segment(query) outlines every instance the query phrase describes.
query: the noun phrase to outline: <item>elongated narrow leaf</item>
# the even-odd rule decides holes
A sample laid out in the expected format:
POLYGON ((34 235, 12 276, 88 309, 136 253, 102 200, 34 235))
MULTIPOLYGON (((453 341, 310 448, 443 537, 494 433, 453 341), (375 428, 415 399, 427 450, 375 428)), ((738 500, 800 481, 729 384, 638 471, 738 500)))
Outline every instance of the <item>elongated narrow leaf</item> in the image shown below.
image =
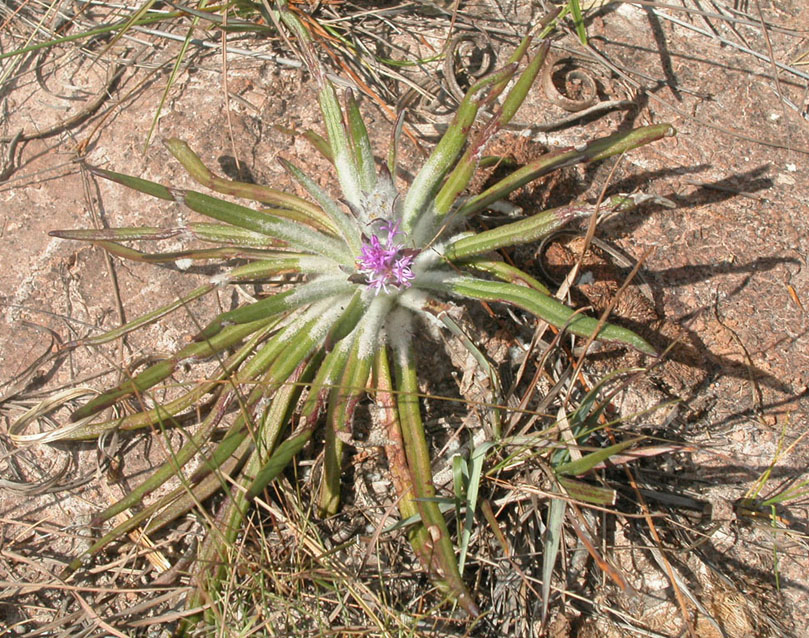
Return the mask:
POLYGON ((314 304, 301 313, 288 321, 286 326, 275 335, 239 370, 234 380, 235 384, 250 383, 268 368, 271 380, 264 383, 259 389, 266 394, 271 394, 274 386, 283 382, 306 356, 317 346, 322 346, 329 333, 347 312, 353 311, 349 295, 337 295, 314 304))
MULTIPOLYGON (((257 456, 251 456, 247 467, 242 473, 245 477, 244 490, 259 489, 253 478, 262 471, 261 467, 272 454, 277 440, 288 421, 291 407, 296 401, 308 376, 307 359, 313 355, 316 362, 322 357, 315 349, 322 343, 326 333, 349 314, 355 313, 352 306, 341 316, 338 303, 330 309, 316 308, 303 317, 300 325, 290 326, 274 337, 276 348, 270 344, 264 349, 272 349, 275 356, 265 357, 268 363, 259 367, 257 363, 262 357, 256 355, 233 383, 237 385, 255 378, 247 372, 252 368, 254 374, 262 374, 261 379, 251 390, 236 421, 214 451, 203 462, 190 480, 202 490, 212 490, 218 487, 214 479, 205 479, 211 472, 215 472, 243 447, 246 440, 255 447, 257 456), (267 396, 273 397, 268 408, 261 414, 251 414, 252 406, 260 405, 267 396), (252 440, 248 436, 248 431, 256 434, 252 440)), ((157 519, 160 525, 192 507, 201 493, 196 489, 171 507, 174 511, 162 515, 157 519)))
POLYGON ((494 202, 506 196, 513 191, 539 177, 559 168, 582 162, 589 162, 604 159, 675 134, 675 130, 668 124, 658 124, 618 133, 589 142, 581 147, 554 151, 537 159, 506 177, 471 199, 459 209, 458 215, 467 216, 481 211, 494 202))
POLYGON ((458 563, 459 573, 463 574, 470 539, 474 523, 474 514, 477 507, 479 490, 486 453, 495 445, 491 442, 485 442, 475 448, 470 456, 468 464, 469 468, 469 474, 465 497, 465 515, 459 544, 460 548, 458 563))
POLYGON ((395 180, 398 168, 398 153, 401 136, 405 121, 405 112, 403 109, 397 117, 394 127, 391 133, 391 139, 388 154, 386 160, 388 172, 395 180))
MULTIPOLYGON (((578 402, 576 409, 567 417, 573 438, 578 442, 584 439, 590 434, 602 427, 599 423, 599 418, 611 404, 607 400, 597 403, 602 390, 617 377, 632 371, 636 372, 641 370, 615 370, 602 377, 578 402)), ((567 462, 570 458, 569 450, 564 447, 557 450, 552 456, 551 464, 555 467, 567 462)))
POLYGON ((333 199, 312 179, 291 162, 281 159, 282 165, 306 190, 318 203, 324 213, 329 219, 331 224, 337 229, 337 233, 342 236, 353 254, 359 254, 361 242, 360 238, 361 232, 355 220, 347 215, 333 199))
MULTIPOLYGON (((97 541, 81 556, 70 563, 63 573, 64 577, 80 567, 84 559, 96 554, 109 544, 140 525, 152 519, 160 512, 183 496, 189 485, 185 481, 181 485, 129 517, 97 541)), ((144 496, 163 484, 173 476, 177 476, 183 464, 200 450, 196 445, 189 446, 190 441, 179 452, 184 460, 178 458, 170 459, 131 493, 110 507, 97 517, 98 522, 108 520, 117 514, 139 503, 144 496), (186 455, 184 451, 191 451, 186 455)), ((215 412, 211 412, 195 441, 198 445, 206 439, 202 435, 206 429, 209 436, 212 427, 217 426, 218 420, 215 412)), ((232 456, 232 451, 216 466, 216 468, 232 456)), ((192 476, 191 483, 197 483, 196 479, 192 476)))
POLYGON ((579 336, 589 337, 598 331, 596 338, 623 343, 647 354, 656 355, 655 349, 644 339, 632 331, 612 324, 605 324, 598 330, 598 320, 577 313, 554 298, 527 287, 460 276, 446 275, 444 281, 425 278, 418 280, 419 285, 452 293, 465 297, 490 302, 499 302, 512 304, 522 308, 559 329, 566 329, 579 336))
POLYGON ((299 249, 327 256, 349 267, 353 267, 353 258, 351 253, 342 242, 333 237, 301 225, 292 220, 282 219, 284 212, 281 208, 268 211, 259 211, 190 190, 185 191, 169 188, 150 181, 97 168, 90 168, 93 172, 131 188, 162 199, 179 201, 195 211, 231 225, 284 241, 299 249))
POLYGON ((586 28, 579 0, 568 0, 568 5, 573 19, 576 32, 579 37, 581 44, 586 47, 588 43, 586 28))
POLYGON ((224 276, 214 280, 219 281, 239 282, 244 281, 263 281, 280 274, 309 274, 327 272, 335 266, 332 261, 322 257, 303 254, 287 254, 273 256, 267 255, 249 263, 231 270, 224 276))
POLYGON ((203 449, 213 431, 219 424, 222 412, 230 402, 231 396, 222 395, 217 402, 217 409, 212 410, 203 421, 198 429, 183 445, 179 450, 174 451, 166 462, 150 474, 144 481, 134 488, 123 498, 97 515, 94 522, 98 524, 108 520, 127 509, 139 505, 144 496, 152 492, 171 479, 171 477, 177 475, 188 462, 203 449))
POLYGON ((123 241, 144 240, 151 241, 183 236, 213 243, 258 248, 266 248, 281 241, 269 237, 265 234, 260 234, 230 225, 201 222, 191 222, 187 226, 170 228, 136 227, 92 229, 75 229, 50 231, 49 235, 65 239, 96 242, 107 241, 123 241))
POLYGON ((553 573, 561 544, 562 534, 562 526, 565 515, 566 503, 563 499, 551 497, 543 543, 542 574, 542 616, 543 622, 547 615, 553 573))
POLYGON ((289 463, 308 441, 314 432, 323 402, 323 394, 328 393, 340 377, 347 361, 352 342, 349 338, 327 354, 311 385, 299 419, 300 426, 293 431, 288 438, 280 443, 270 457, 256 473, 252 483, 247 489, 247 494, 251 499, 261 493, 264 489, 289 463))
POLYGON ((165 141, 167 148, 197 182, 219 193, 245 198, 275 206, 277 215, 305 223, 335 235, 337 229, 318 207, 295 195, 260 185, 224 179, 213 174, 187 144, 181 140, 174 138, 165 141))
POLYGON ((140 328, 151 324, 178 309, 207 294, 215 289, 215 284, 206 284, 195 289, 174 301, 164 305, 129 322, 123 326, 110 330, 100 335, 86 338, 77 343, 84 345, 99 345, 113 341, 140 328))
POLYGON ((181 228, 130 227, 124 228, 80 229, 58 230, 49 231, 49 236, 72 240, 96 242, 101 241, 161 240, 172 238, 182 234, 188 230, 181 228))
MULTIPOLYGON (((63 44, 110 34, 127 28, 129 18, 92 29, 89 29, 63 37, 53 38, 40 42, 16 49, 0 53, 0 60, 24 55, 28 53, 54 47, 63 44)), ((144 26, 168 21, 172 19, 178 19, 183 17, 183 12, 162 12, 149 12, 135 21, 134 26, 144 26)), ((4 83, 16 65, 9 65, 0 78, 0 84, 4 83)))
POLYGON ((226 223, 285 241, 297 249, 322 255, 353 268, 354 259, 344 242, 291 221, 283 219, 263 211, 258 211, 193 191, 173 190, 173 194, 175 199, 197 212, 226 223))
MULTIPOLYGON (((220 519, 229 521, 222 529, 217 542, 224 543, 232 542, 234 536, 239 531, 250 502, 247 490, 257 472, 274 448, 277 438, 287 424, 293 408, 311 371, 310 362, 304 361, 297 366, 297 370, 273 394, 268 407, 260 415, 256 415, 255 422, 250 428, 255 436, 246 438, 237 450, 229 456, 225 464, 213 471, 183 497, 159 514, 147 527, 147 533, 154 531, 203 502, 209 496, 222 488, 229 492, 229 508, 220 519), (238 466, 242 456, 246 456, 246 462, 239 472, 237 489, 232 489, 226 477, 238 466)), ((273 384, 271 370, 266 381, 273 384)))
POLYGON ((255 454, 253 443, 249 437, 245 437, 237 448, 227 457, 223 463, 195 483, 184 482, 183 488, 175 498, 154 514, 144 526, 145 534, 152 534, 196 508, 202 509, 202 504, 214 495, 230 485, 233 476, 240 474, 251 456, 255 454))
POLYGON ((350 90, 345 93, 345 110, 348 127, 348 132, 355 163, 358 169, 358 176, 361 189, 368 194, 375 188, 377 178, 375 166, 375 159, 366 127, 353 94, 350 90))
POLYGON ((459 106, 451 123, 434 150, 416 176, 409 189, 403 205, 402 222, 402 230, 406 233, 412 232, 418 217, 436 191, 441 182, 456 161, 466 141, 470 129, 485 98, 480 95, 489 87, 511 77, 516 69, 516 65, 512 64, 480 80, 473 85, 459 106))
POLYGON ((479 616, 479 611, 461 578, 448 528, 435 499, 436 494, 432 479, 431 461, 421 418, 418 395, 418 384, 412 343, 405 335, 395 334, 393 340, 396 353, 395 365, 398 395, 397 402, 403 440, 412 482, 412 488, 417 500, 417 508, 432 540, 432 559, 433 575, 437 582, 472 616, 479 616))
POLYGON ((383 324, 393 303, 393 298, 385 295, 374 297, 364 315, 355 328, 355 334, 347 337, 353 341, 339 384, 330 392, 328 409, 324 473, 319 505, 319 510, 322 516, 330 516, 336 514, 340 501, 340 478, 343 443, 350 438, 354 412, 358 403, 365 391, 373 360, 379 345, 378 335, 382 330, 383 324))
POLYGON ((496 261, 479 258, 475 258, 461 262, 463 266, 479 272, 485 272, 503 281, 517 285, 522 285, 536 290, 546 295, 550 295, 549 289, 543 284, 523 271, 516 267, 501 261, 496 261))
POLYGON ((253 481, 247 488, 247 493, 250 498, 257 496, 288 464, 294 455, 298 453, 309 439, 314 431, 326 395, 341 377, 353 343, 353 331, 364 309, 361 295, 358 291, 345 306, 345 310, 333 326, 329 334, 322 340, 328 351, 318 368, 307 397, 299 412, 298 427, 287 439, 279 444, 270 457, 256 473, 253 481), (337 346, 331 349, 331 344, 336 342, 337 346))
POLYGON ((334 155, 327 139, 313 130, 305 130, 302 135, 307 142, 328 161, 334 166, 334 155))
MULTIPOLYGON (((510 123, 514 116, 525 100, 540 70, 544 64, 550 47, 550 41, 544 41, 537 48, 532 57, 506 96, 501 107, 495 115, 496 127, 501 128, 510 123)), ((531 38, 527 37, 522 42, 508 62, 519 62, 530 44, 531 38)))
MULTIPOLYGON (((230 246, 215 248, 205 248, 159 253, 148 253, 131 248, 115 242, 100 241, 95 244, 115 256, 133 261, 156 264, 176 263, 183 270, 190 266, 191 262, 240 258, 244 259, 251 258, 259 258, 265 255, 268 251, 230 246)), ((271 242, 267 242, 269 246, 271 242)))
POLYGON ((592 206, 565 206, 540 212, 527 218, 507 224, 469 236, 465 236, 449 244, 444 255, 451 261, 458 261, 507 247, 534 242, 549 235, 575 219, 587 216, 592 213, 592 206))
POLYGON ((206 341, 217 335, 226 327, 230 325, 247 323, 300 307, 331 296, 351 293, 357 286, 349 283, 343 275, 323 277, 271 296, 259 301, 222 314, 210 323, 195 337, 195 341, 206 341))
POLYGON ((617 495, 614 489, 597 485, 593 485, 572 479, 568 477, 559 475, 558 479, 569 497, 577 501, 599 506, 604 507, 610 507, 615 505, 617 495))
POLYGON ((562 464, 555 467, 555 471, 560 474, 567 474, 577 476, 585 473, 589 471, 612 456, 619 453, 638 442, 641 438, 635 438, 614 444, 610 446, 585 455, 579 459, 562 464))
POLYGON ((160 184, 148 180, 111 171, 92 166, 88 166, 88 170, 93 173, 100 176, 123 185, 134 190, 165 200, 172 201, 174 198, 170 189, 160 184))
POLYGON ((343 121, 343 116, 335 90, 332 84, 327 82, 322 82, 319 94, 320 105, 325 124, 339 182, 344 196, 351 205, 360 206, 362 199, 362 191, 360 179, 361 168, 358 164, 349 140, 343 121))
MULTIPOLYGON (((527 95, 545 59, 550 42, 545 42, 520 75, 502 105, 482 130, 474 136, 465 152, 436 195, 433 207, 434 219, 431 220, 431 233, 436 231, 457 200, 458 196, 465 190, 478 166, 482 154, 491 137, 511 120, 527 95)), ((505 88, 507 83, 505 80, 496 84, 491 93, 496 94, 505 88)), ((509 62, 516 63, 526 49, 521 46, 509 62)), ((417 232, 416 237, 422 239, 422 232, 417 232)), ((492 94, 487 99, 491 100, 492 94)))
POLYGON ((128 381, 90 401, 72 414, 70 419, 77 421, 92 415, 114 404, 126 396, 142 393, 168 377, 177 369, 181 362, 188 361, 202 360, 238 343, 261 327, 268 321, 266 317, 260 320, 226 327, 215 336, 205 341, 191 343, 167 359, 151 366, 128 381))
POLYGON ((105 534, 66 566, 60 573, 61 578, 66 579, 80 568, 90 558, 96 555, 108 545, 120 539, 127 533, 133 530, 150 519, 158 511, 176 499, 185 488, 181 486, 134 514, 105 534))
POLYGON ((193 222, 188 224, 187 231, 193 238, 206 242, 244 247, 251 247, 264 249, 276 242, 281 241, 286 244, 284 240, 276 240, 268 238, 266 234, 262 234, 227 224, 218 224, 207 222, 193 222))
POLYGON ((412 484, 412 480, 405 452, 398 413, 394 395, 394 385, 386 348, 379 348, 374 365, 374 375, 376 391, 375 397, 379 410, 378 417, 383 426, 383 433, 386 438, 385 452, 393 486, 397 495, 398 505, 402 520, 386 530, 392 530, 402 526, 408 527, 408 538, 416 554, 426 568, 430 569, 432 555, 431 538, 419 515, 412 484))
POLYGON ((207 395, 223 388, 225 383, 235 371, 276 326, 276 320, 268 320, 263 327, 259 329, 232 355, 224 362, 220 373, 195 385, 193 389, 170 401, 156 405, 154 408, 107 421, 87 423, 75 429, 71 428, 60 440, 85 440, 95 438, 110 430, 130 431, 154 426, 167 421, 193 407, 201 407, 201 401, 207 395))

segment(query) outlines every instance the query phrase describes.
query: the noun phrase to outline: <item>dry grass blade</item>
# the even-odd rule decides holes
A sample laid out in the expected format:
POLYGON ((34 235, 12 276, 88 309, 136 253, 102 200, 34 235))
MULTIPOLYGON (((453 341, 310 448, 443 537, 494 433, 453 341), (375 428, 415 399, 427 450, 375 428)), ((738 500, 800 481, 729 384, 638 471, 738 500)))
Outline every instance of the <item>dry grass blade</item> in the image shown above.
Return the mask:
POLYGON ((98 396, 98 391, 89 387, 75 387, 56 392, 44 399, 15 420, 13 425, 9 430, 9 436, 17 445, 28 445, 58 441, 70 436, 70 434, 83 427, 92 419, 88 418, 74 422, 69 422, 52 430, 36 433, 25 434, 26 430, 32 425, 36 423, 43 417, 78 399, 90 396, 98 396))

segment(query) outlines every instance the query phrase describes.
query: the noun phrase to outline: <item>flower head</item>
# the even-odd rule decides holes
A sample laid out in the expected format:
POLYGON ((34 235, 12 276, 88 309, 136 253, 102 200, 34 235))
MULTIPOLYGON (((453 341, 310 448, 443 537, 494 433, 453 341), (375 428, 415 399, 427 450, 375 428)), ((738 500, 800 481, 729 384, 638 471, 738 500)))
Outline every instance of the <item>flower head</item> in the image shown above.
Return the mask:
POLYGON ((388 293, 387 285, 391 285, 397 288, 409 288, 414 275, 411 269, 414 256, 411 252, 404 248, 403 244, 396 241, 396 236, 405 234, 399 228, 399 222, 385 222, 380 227, 379 234, 372 234, 369 240, 363 242, 360 257, 356 260, 358 272, 365 276, 368 285, 376 289, 377 295, 381 289, 388 293))

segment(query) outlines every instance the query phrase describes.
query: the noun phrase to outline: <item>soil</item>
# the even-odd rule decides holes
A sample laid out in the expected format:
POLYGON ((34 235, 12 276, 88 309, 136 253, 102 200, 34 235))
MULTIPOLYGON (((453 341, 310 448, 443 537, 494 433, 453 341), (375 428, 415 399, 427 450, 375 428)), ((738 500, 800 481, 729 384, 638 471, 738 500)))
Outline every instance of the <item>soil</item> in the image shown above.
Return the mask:
MULTIPOLYGON (((692 551, 670 556, 729 637, 809 634, 809 515, 806 496, 778 506, 780 519, 788 531, 777 535, 756 523, 768 514, 738 505, 744 497, 769 497, 806 479, 809 419, 809 107, 807 79, 781 69, 774 80, 769 46, 776 61, 804 70, 809 41, 809 8, 800 0, 752 3, 745 14, 725 0, 712 5, 755 24, 750 26, 675 11, 623 4, 598 9, 587 25, 591 42, 616 68, 599 72, 600 99, 631 99, 634 106, 551 132, 508 132, 497 142, 524 161, 541 149, 574 144, 632 126, 670 121, 678 134, 606 163, 572 168, 521 190, 512 201, 529 213, 578 199, 594 202, 606 185, 607 193, 642 193, 665 198, 610 218, 597 231, 612 250, 592 250, 570 299, 600 311, 613 301, 628 269, 614 254, 642 261, 642 283, 621 296, 612 316, 663 344, 678 341, 668 358, 622 399, 624 414, 636 413, 675 397, 683 400, 674 410, 653 417, 670 429, 670 438, 690 445, 691 455, 668 468, 680 488, 711 508, 698 523, 705 532, 692 551), (758 5, 771 28, 767 42, 758 25, 758 5), (760 60, 718 37, 766 53, 760 60), (679 19, 685 27, 661 17, 661 12, 679 19)), ((48 236, 50 230, 107 226, 176 226, 189 215, 181 206, 152 199, 91 175, 82 162, 180 187, 194 184, 159 141, 174 136, 185 139, 208 165, 227 175, 294 190, 276 158, 281 155, 307 167, 328 186, 330 169, 305 140, 285 130, 321 129, 312 79, 300 69, 233 55, 228 59, 228 101, 223 98, 221 57, 201 49, 188 57, 169 92, 151 142, 147 143, 177 47, 158 41, 142 58, 111 83, 117 67, 88 51, 66 46, 26 58, 0 89, 3 110, 0 251, 0 385, 0 444, 11 450, 7 427, 34 401, 36 391, 78 384, 101 388, 110 383, 120 361, 176 349, 201 321, 238 302, 237 292, 189 305, 178 319, 162 320, 127 337, 126 345, 76 350, 58 364, 37 362, 54 344, 94 335, 174 299, 203 281, 207 273, 106 259, 101 250, 48 236), (105 91, 109 98, 79 122, 39 137, 35 134, 72 118, 105 91), (19 130, 32 139, 12 143, 19 130)), ((57 570, 59 556, 75 555, 84 541, 72 531, 128 485, 95 480, 73 491, 27 495, 0 486, 0 581, 0 621, 29 631, 48 617, 25 619, 13 604, 12 577, 36 583, 57 570), (48 550, 39 566, 16 560, 13 547, 26 540, 48 550)), ((683 627, 661 566, 639 552, 617 548, 613 560, 640 575, 632 587, 643 595, 625 603, 642 625, 661 635, 675 635, 683 627)), ((79 476, 95 472, 98 454, 89 445, 35 446, 16 457, 0 455, 0 478, 35 482, 47 478, 68 458, 79 476)), ((536 275, 561 279, 578 256, 578 240, 567 237, 544 252, 535 247, 524 256, 535 264, 536 275)), ((620 623, 561 615, 548 626, 554 636, 620 635, 620 623)), ((142 440, 125 445, 123 472, 130 482, 162 460, 165 451, 142 440)), ((536 88, 516 119, 540 123, 567 116, 536 88)), ((385 149, 391 124, 372 99, 361 99, 377 149, 385 149)), ((632 355, 607 348, 592 355, 595 372, 645 363, 632 355)), ((695 635, 722 635, 700 615, 695 635)), ((556 44, 559 55, 580 47, 570 35, 556 44)), ((617 537, 615 546, 632 547, 652 540, 617 537)), ((20 45, 5 31, 0 37, 4 52, 20 45)), ((404 151, 414 163, 420 154, 410 145, 404 151)), ((248 44, 266 51, 265 41, 248 44)))

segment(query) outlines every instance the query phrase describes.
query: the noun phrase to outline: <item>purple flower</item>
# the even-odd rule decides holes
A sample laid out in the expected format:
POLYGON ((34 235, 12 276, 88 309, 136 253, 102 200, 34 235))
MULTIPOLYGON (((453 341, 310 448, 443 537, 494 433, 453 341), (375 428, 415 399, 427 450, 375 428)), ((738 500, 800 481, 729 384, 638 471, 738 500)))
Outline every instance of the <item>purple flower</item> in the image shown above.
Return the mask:
POLYGON ((376 289, 377 295, 381 289, 388 293, 387 285, 391 285, 397 288, 409 288, 414 277, 411 267, 414 258, 413 254, 396 241, 396 236, 405 234, 399 228, 399 222, 385 222, 380 227, 380 234, 385 236, 382 240, 378 234, 373 234, 367 242, 363 242, 360 255, 356 262, 359 273, 365 276, 368 285, 376 289))

